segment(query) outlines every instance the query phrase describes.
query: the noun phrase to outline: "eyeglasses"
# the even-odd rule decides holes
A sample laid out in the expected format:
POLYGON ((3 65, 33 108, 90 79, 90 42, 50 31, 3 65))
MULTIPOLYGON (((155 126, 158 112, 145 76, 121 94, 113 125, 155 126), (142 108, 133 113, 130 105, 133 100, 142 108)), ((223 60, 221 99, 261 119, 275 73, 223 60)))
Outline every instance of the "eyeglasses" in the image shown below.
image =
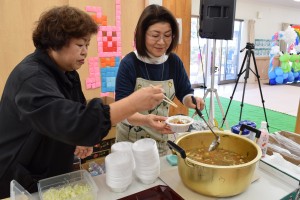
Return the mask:
POLYGON ((162 39, 164 42, 168 42, 172 41, 173 37, 173 35, 171 34, 164 35, 152 34, 147 34, 148 38, 152 41, 154 42, 158 42, 162 39))

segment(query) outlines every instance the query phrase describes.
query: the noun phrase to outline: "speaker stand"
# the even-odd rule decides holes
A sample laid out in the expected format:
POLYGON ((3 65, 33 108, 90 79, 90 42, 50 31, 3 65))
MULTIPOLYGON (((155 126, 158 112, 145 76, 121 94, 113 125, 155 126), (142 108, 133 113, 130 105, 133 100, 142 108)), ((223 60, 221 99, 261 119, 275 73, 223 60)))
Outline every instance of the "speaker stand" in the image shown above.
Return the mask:
MULTIPOLYGON (((214 39, 213 42, 213 52, 212 56, 211 73, 211 88, 208 88, 205 93, 203 99, 204 99, 204 101, 210 92, 210 103, 209 116, 208 120, 210 125, 213 127, 215 126, 214 119, 214 110, 215 112, 214 105, 214 94, 216 98, 219 106, 219 108, 222 114, 223 120, 225 116, 224 111, 221 104, 218 93, 217 94, 217 89, 214 88, 215 70, 215 64, 216 46, 216 39, 214 39)), ((225 121, 226 123, 226 128, 229 129, 229 127, 227 121, 225 121)))

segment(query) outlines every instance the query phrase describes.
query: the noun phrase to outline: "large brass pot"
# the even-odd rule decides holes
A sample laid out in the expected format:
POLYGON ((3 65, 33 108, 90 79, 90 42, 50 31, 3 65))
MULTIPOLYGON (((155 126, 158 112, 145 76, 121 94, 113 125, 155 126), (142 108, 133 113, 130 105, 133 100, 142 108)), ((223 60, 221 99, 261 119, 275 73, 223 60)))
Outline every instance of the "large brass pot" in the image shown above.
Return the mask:
POLYGON ((220 135, 220 144, 218 148, 222 148, 228 150, 247 156, 251 161, 247 163, 233 166, 220 166, 201 163, 191 159, 185 155, 185 151, 196 148, 199 148, 204 146, 208 148, 214 138, 213 134, 208 131, 202 131, 198 132, 190 133, 179 138, 173 143, 168 140, 168 144, 178 158, 178 169, 181 179, 185 186, 198 193, 209 196, 218 197, 224 197, 233 196, 241 193, 247 189, 250 184, 256 167, 256 164, 262 156, 261 150, 257 144, 250 140, 242 136, 231 133, 227 133, 219 131, 214 131, 220 135))

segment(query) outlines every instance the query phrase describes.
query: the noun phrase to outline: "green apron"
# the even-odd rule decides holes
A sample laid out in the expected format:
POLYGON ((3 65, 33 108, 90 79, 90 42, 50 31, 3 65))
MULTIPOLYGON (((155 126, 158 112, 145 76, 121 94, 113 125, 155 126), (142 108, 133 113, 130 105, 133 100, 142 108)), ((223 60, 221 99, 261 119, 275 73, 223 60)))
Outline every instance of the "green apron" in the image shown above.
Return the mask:
MULTIPOLYGON (((162 134, 148 127, 142 126, 133 126, 122 122, 117 124, 116 129, 116 142, 127 141, 134 142, 140 139, 145 138, 151 138, 156 140, 160 156, 166 155, 168 153, 169 149, 167 145, 168 134, 162 134)), ((175 90, 174 86, 173 79, 162 81, 154 81, 148 80, 141 78, 137 78, 135 87, 135 91, 141 88, 146 87, 150 85, 161 85, 165 92, 165 95, 172 100, 174 99, 175 95, 175 90)), ((158 106, 151 110, 145 111, 140 113, 145 115, 152 114, 162 116, 168 116, 169 112, 169 107, 170 105, 162 101, 158 106)))

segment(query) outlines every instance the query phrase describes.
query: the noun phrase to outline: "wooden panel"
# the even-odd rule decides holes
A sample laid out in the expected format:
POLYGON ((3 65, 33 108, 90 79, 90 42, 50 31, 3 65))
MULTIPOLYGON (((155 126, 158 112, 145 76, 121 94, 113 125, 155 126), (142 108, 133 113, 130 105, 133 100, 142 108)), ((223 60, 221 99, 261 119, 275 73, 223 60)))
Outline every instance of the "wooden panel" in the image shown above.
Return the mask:
POLYGON ((300 102, 299 100, 298 111, 296 121, 295 133, 296 133, 300 134, 300 102))
MULTIPOLYGON (((256 57, 256 62, 258 73, 260 77, 260 80, 266 80, 270 79, 268 77, 268 73, 270 61, 270 57, 256 57)), ((275 57, 273 62, 273 66, 279 66, 280 64, 278 57, 275 57)), ((255 80, 257 80, 256 77, 255 80)), ((252 60, 251 61, 252 63, 252 60)))
MULTIPOLYGON (((132 51, 133 49, 134 32, 136 24, 140 15, 144 8, 144 2, 137 0, 121 0, 121 30, 122 52, 123 56, 132 51), (132 12, 132 7, 135 7, 135 12, 132 12)), ((78 0, 69 0, 71 6, 75 6, 84 10, 86 5, 95 6, 100 6, 102 9, 102 13, 107 16, 108 21, 107 26, 115 26, 115 1, 109 0, 111 1, 103 0, 84 0, 86 1, 78 0)), ((86 63, 77 71, 80 73, 82 85, 83 87, 83 91, 87 99, 89 99, 100 96, 101 88, 91 89, 86 90, 85 85, 85 81, 88 76, 88 67, 86 63)), ((94 35, 90 44, 88 57, 97 57, 97 39, 94 35)), ((110 93, 109 96, 114 96, 114 93, 110 93)))
POLYGON ((52 7, 55 5, 64 5, 68 3, 68 0, 46 0, 42 1, 38 0, 0 0, 0 17, 1 21, 0 32, 0 43, 2 48, 0 50, 0 58, 1 62, 0 71, 0 94, 1 96, 7 78, 10 73, 15 66, 17 64, 28 54, 34 51, 34 46, 32 40, 32 31, 34 27, 34 22, 37 21, 41 13, 47 9, 52 7))
MULTIPOLYGON (((163 0, 163 5, 167 8, 174 14, 176 18, 181 18, 182 20, 182 40, 177 49, 175 53, 182 59, 184 65, 188 75, 190 74, 190 43, 191 21, 191 0, 163 0)), ((175 108, 171 107, 169 115, 171 116, 177 114, 183 114, 188 115, 188 109, 184 106, 176 99, 175 102, 177 105, 181 105, 177 108, 175 108)))
MULTIPOLYGON (((0 94, 1 96, 7 77, 12 70, 25 56, 34 51, 34 46, 31 37, 34 26, 34 22, 37 21, 42 12, 54 6, 66 5, 75 6, 85 11, 85 6, 98 6, 102 8, 102 13, 107 16, 108 21, 108 25, 113 26, 115 23, 115 0, 42 0, 0 0, 0 16, 1 20, 0 33, 0 44, 4 47, 0 49, 0 59, 2 62, 0 69, 0 94)), ((123 56, 132 51, 133 49, 134 32, 137 21, 145 5, 144 1, 136 0, 121 0, 121 30, 122 52, 123 56)), ((85 81, 88 75, 87 61, 78 71, 80 74, 84 93, 87 99, 89 99, 100 96, 101 89, 85 90, 85 81)), ((88 57, 93 57, 97 56, 97 43, 95 35, 90 44, 88 57)))

